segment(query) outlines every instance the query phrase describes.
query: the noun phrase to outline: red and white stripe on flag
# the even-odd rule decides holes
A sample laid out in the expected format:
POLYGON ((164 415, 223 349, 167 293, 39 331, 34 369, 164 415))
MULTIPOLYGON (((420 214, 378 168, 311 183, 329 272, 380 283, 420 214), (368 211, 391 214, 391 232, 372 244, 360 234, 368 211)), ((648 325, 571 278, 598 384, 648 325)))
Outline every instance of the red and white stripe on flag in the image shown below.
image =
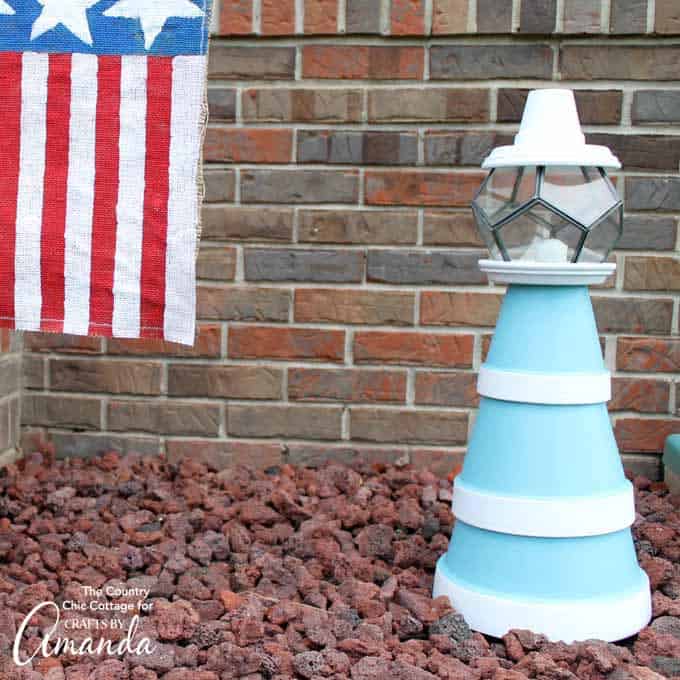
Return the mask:
POLYGON ((204 55, 175 56, 107 55, 76 53, 0 52, 0 299, 0 325, 17 329, 135 338, 144 337, 193 344, 195 328, 195 259, 199 206, 199 162, 202 131, 206 60, 204 55))

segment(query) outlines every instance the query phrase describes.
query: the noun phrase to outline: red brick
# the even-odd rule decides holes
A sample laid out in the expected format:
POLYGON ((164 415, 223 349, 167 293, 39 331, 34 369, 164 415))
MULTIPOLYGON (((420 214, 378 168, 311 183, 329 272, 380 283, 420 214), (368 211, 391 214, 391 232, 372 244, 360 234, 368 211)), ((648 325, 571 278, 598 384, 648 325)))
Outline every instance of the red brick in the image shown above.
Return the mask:
POLYGON ((245 359, 263 359, 325 361, 341 362, 344 357, 344 347, 345 335, 344 331, 307 329, 303 328, 284 328, 253 326, 234 326, 229 329, 228 344, 228 354, 230 358, 245 359))
POLYGON ((434 0, 433 11, 433 20, 432 33, 436 35, 439 34, 459 34, 467 32, 468 12, 468 0, 434 0))
POLYGON ((424 66, 424 49, 420 47, 339 45, 308 45, 303 48, 303 77, 308 78, 335 79, 409 79, 416 80, 422 78, 424 66))
POLYGON ((262 0, 261 15, 261 29, 263 35, 292 35, 295 31, 295 0, 262 0))
POLYGON ((370 171, 365 174, 366 203, 377 205, 413 205, 451 207, 468 207, 484 177, 479 173, 432 172, 419 170, 407 170, 403 171, 388 170, 384 171, 370 171))
POLYGON ((338 9, 338 0, 305 0, 304 11, 304 32, 307 34, 335 34, 337 31, 338 9))
POLYGON ((495 294, 470 292, 423 292, 421 298, 421 324, 426 325, 463 326, 495 326, 503 297, 495 294))
POLYGON ((458 371, 460 372, 418 372, 416 376, 415 389, 415 400, 416 404, 456 407, 477 407, 479 403, 479 396, 477 392, 477 375, 474 373, 458 371))
POLYGON ((204 147, 204 157, 207 162, 252 163, 289 163, 292 158, 293 130, 279 129, 216 128, 211 126, 207 132, 204 147))
POLYGON ((95 337, 84 337, 58 334, 25 332, 23 335, 24 341, 24 349, 30 352, 42 352, 72 354, 100 354, 102 350, 102 339, 95 337))
POLYGON ((391 5, 391 31, 392 35, 423 35, 425 32, 425 4, 424 0, 392 0, 391 5))
POLYGON ((216 324, 199 324, 197 328, 197 334, 195 343, 193 347, 159 340, 141 339, 118 339, 112 338, 107 341, 107 353, 111 355, 138 356, 158 356, 216 358, 220 356, 221 350, 221 327, 216 324))
POLYGON ((382 402, 404 402, 406 395, 406 372, 402 371, 335 369, 317 369, 295 368, 288 371, 288 386, 289 398, 296 401, 382 402))
POLYGON ((408 365, 421 365, 457 367, 472 367, 473 336, 469 334, 443 334, 408 332, 357 332, 354 338, 354 358, 356 363, 382 363, 408 365))
POLYGON ((413 293, 356 290, 346 289, 297 289, 295 296, 295 321, 300 322, 321 322, 376 325, 384 324, 401 325, 413 325, 415 298, 413 293))
POLYGON ((632 411, 644 413, 669 413, 670 383, 666 381, 641 378, 628 378, 614 377, 612 384, 613 397, 609 404, 609 411, 632 411))
POLYGON ((617 420, 615 427, 615 433, 618 444, 622 452, 631 453, 639 452, 644 453, 660 453, 664 450, 665 441, 669 435, 680 433, 680 420, 662 419, 642 419, 625 418, 617 420))
POLYGON ((238 441, 218 441, 205 439, 177 440, 166 440, 166 451, 169 462, 177 463, 186 457, 206 463, 212 469, 218 471, 238 465, 252 465, 262 469, 278 465, 283 462, 284 446, 278 443, 259 442, 255 443, 238 441))
POLYGON ((680 372, 680 339, 621 337, 617 343, 617 369, 622 371, 643 372, 680 372))
POLYGON ((247 35, 253 32, 252 20, 253 16, 253 0, 221 0, 220 5, 220 35, 247 35))

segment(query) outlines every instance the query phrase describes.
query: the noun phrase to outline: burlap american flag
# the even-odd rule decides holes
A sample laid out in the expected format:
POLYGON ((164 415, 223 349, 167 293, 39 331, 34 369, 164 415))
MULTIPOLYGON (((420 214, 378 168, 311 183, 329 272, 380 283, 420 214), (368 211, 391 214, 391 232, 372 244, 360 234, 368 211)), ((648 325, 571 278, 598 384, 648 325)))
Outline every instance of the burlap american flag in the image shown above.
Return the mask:
POLYGON ((204 96, 210 0, 0 0, 0 326, 18 329, 136 338, 147 337, 192 344, 195 330, 195 260, 200 204, 200 152, 205 122, 204 96))

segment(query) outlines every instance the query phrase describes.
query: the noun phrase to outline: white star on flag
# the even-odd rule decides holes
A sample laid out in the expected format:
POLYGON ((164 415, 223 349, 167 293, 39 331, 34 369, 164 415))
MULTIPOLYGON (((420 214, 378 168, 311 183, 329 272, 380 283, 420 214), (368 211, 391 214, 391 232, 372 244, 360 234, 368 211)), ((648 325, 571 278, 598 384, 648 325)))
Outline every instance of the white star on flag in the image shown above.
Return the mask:
POLYGON ((31 35, 31 41, 53 29, 60 24, 64 26, 78 38, 89 45, 93 43, 87 16, 85 11, 101 0, 37 0, 43 7, 42 12, 33 25, 31 35))
POLYGON ((198 18, 203 16, 204 12, 199 7, 189 0, 144 0, 119 0, 117 3, 104 12, 105 16, 140 20, 145 39, 145 49, 150 49, 156 39, 163 29, 168 19, 172 17, 185 18, 198 18))
POLYGON ((0 14, 7 14, 12 15, 16 13, 14 9, 10 6, 3 0, 0 0, 0 14))

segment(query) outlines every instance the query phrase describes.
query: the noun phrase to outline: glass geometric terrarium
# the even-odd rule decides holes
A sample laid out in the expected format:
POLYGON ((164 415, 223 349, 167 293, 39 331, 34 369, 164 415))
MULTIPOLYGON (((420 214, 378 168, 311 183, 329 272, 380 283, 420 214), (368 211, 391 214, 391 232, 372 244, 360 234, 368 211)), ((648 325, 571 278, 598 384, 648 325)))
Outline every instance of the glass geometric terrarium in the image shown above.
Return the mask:
POLYGON ((604 169, 600 167, 566 166, 523 166, 519 167, 498 167, 492 170, 474 199, 472 206, 479 230, 493 257, 507 261, 517 260, 547 262, 604 262, 616 245, 623 231, 623 204, 604 169))

